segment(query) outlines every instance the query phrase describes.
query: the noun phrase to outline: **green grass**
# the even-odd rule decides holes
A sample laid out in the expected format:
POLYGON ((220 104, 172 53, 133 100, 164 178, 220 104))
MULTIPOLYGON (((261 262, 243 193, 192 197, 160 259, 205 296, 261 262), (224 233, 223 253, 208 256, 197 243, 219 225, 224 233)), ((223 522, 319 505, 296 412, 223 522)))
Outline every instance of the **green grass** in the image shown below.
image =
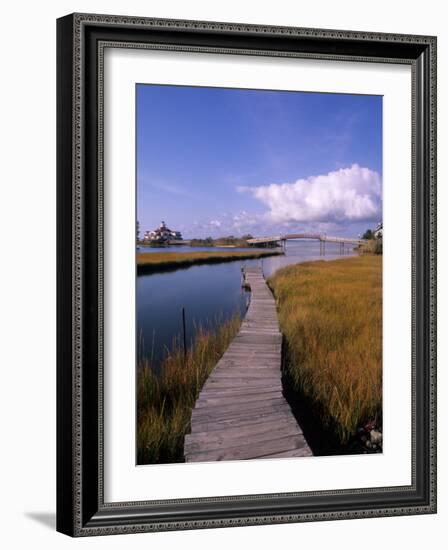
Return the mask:
POLYGON ((359 257, 334 261, 305 263, 287 267, 278 271, 269 281, 277 300, 280 326, 286 341, 287 354, 285 368, 285 375, 294 401, 305 403, 310 408, 313 416, 322 429, 332 433, 340 445, 347 445, 359 426, 372 419, 381 424, 382 412, 382 256, 366 255, 359 257))
POLYGON ((213 331, 199 330, 193 344, 185 359, 183 351, 179 345, 175 343, 173 351, 163 361, 159 376, 154 375, 149 359, 142 360, 137 369, 137 464, 182 462, 184 438, 190 426, 191 412, 204 383, 238 331, 241 323, 240 317, 236 315, 213 331))
POLYGON ((248 259, 255 259, 275 255, 282 254, 282 251, 274 250, 258 250, 237 251, 233 250, 225 251, 187 252, 165 252, 143 253, 137 254, 137 267, 138 273, 152 272, 169 269, 175 269, 179 267, 186 267, 197 264, 216 263, 248 259))

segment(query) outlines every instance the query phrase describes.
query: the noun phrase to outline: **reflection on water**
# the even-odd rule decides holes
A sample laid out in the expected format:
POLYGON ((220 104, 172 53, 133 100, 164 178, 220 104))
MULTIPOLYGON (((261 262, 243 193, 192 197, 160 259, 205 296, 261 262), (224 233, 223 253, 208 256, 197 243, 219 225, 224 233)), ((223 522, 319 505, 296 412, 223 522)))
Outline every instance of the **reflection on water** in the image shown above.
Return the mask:
POLYGON ((232 251, 237 250, 246 251, 250 249, 246 248, 242 248, 226 246, 222 247, 208 247, 204 246, 198 247, 194 247, 186 245, 176 246, 172 245, 172 246, 161 247, 159 248, 155 247, 139 246, 137 248, 137 253, 172 252, 188 252, 225 251, 232 251))
MULTIPOLYGON (((156 371, 165 354, 171 349, 175 338, 180 339, 182 332, 182 308, 185 308, 187 341, 190 345, 198 326, 211 327, 229 318, 238 311, 244 317, 249 294, 241 287, 241 265, 261 265, 265 276, 269 277, 278 269, 287 265, 306 261, 340 258, 339 244, 326 243, 326 257, 320 257, 319 241, 288 241, 285 256, 268 257, 261 260, 250 260, 208 265, 199 265, 166 273, 141 275, 137 276, 137 331, 138 357, 147 356, 156 371)), ((143 252, 172 251, 195 251, 218 250, 215 248, 181 246, 165 248, 148 248, 138 250, 143 252)), ((349 254, 355 253, 350 249, 349 254)))
POLYGON ((172 345, 174 338, 179 338, 182 334, 182 308, 185 308, 187 341, 189 345, 199 325, 207 328, 228 319, 238 311, 242 317, 245 313, 248 294, 241 286, 241 264, 237 262, 231 262, 224 264, 200 265, 161 274, 142 275, 137 277, 137 324, 139 347, 139 356, 143 354, 152 359, 151 363, 157 365, 172 345))
MULTIPOLYGON (((339 243, 326 243, 325 256, 320 256, 320 245, 319 241, 309 241, 303 240, 301 241, 287 241, 286 248, 284 256, 274 256, 258 260, 247 261, 246 264, 262 265, 264 274, 266 278, 271 276, 279 269, 288 265, 309 261, 322 260, 328 260, 341 258, 339 243)), ((352 247, 345 246, 345 255, 352 255, 355 253, 352 247)))

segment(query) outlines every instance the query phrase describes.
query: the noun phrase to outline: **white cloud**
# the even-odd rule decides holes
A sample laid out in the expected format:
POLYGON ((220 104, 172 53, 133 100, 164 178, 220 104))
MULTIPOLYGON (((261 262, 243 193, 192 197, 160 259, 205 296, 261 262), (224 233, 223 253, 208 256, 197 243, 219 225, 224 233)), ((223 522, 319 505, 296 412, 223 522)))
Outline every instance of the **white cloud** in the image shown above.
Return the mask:
POLYGON ((341 169, 327 174, 300 179, 293 183, 273 184, 255 187, 236 187, 239 192, 249 193, 269 208, 266 217, 271 223, 306 222, 315 222, 338 223, 359 221, 376 220, 381 218, 382 206, 382 182, 378 173, 355 164, 348 168, 341 169))
POLYGON ((244 210, 240 212, 238 212, 231 217, 231 227, 240 234, 245 233, 249 231, 254 229, 257 225, 263 222, 263 216, 255 214, 250 214, 244 210))
POLYGON ((210 220, 209 224, 211 227, 215 227, 217 228, 221 227, 221 222, 218 220, 217 220, 213 219, 215 220, 210 220))

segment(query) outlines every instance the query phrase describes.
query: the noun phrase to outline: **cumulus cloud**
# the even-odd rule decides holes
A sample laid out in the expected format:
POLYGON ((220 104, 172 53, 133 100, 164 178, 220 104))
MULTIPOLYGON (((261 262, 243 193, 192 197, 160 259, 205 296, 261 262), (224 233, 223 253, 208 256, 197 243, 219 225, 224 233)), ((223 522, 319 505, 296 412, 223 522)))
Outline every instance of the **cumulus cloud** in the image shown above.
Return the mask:
POLYGON ((350 167, 331 172, 327 174, 300 179, 293 183, 272 184, 255 187, 240 186, 236 189, 242 193, 247 193, 263 203, 269 208, 266 216, 272 223, 307 222, 314 222, 337 223, 376 220, 381 218, 382 206, 382 182, 378 173, 355 164, 350 167))

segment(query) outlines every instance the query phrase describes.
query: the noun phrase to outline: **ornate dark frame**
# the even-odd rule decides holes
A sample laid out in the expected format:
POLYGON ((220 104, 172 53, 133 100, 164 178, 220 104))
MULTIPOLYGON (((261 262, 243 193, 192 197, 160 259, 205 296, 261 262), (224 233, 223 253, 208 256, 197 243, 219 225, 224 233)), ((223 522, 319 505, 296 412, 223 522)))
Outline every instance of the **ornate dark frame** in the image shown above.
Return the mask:
POLYGON ((57 20, 57 192, 58 265, 57 478, 57 530, 72 536, 83 536, 155 531, 431 513, 436 511, 436 37, 174 20, 83 14, 73 14, 57 20), (412 397, 413 430, 412 447, 412 485, 403 487, 237 496, 159 501, 107 503, 103 499, 102 392, 103 375, 102 352, 102 258, 103 252, 102 107, 103 50, 109 46, 311 58, 355 61, 410 64, 412 68, 412 118, 413 132, 412 155, 412 204, 413 374, 412 397))

